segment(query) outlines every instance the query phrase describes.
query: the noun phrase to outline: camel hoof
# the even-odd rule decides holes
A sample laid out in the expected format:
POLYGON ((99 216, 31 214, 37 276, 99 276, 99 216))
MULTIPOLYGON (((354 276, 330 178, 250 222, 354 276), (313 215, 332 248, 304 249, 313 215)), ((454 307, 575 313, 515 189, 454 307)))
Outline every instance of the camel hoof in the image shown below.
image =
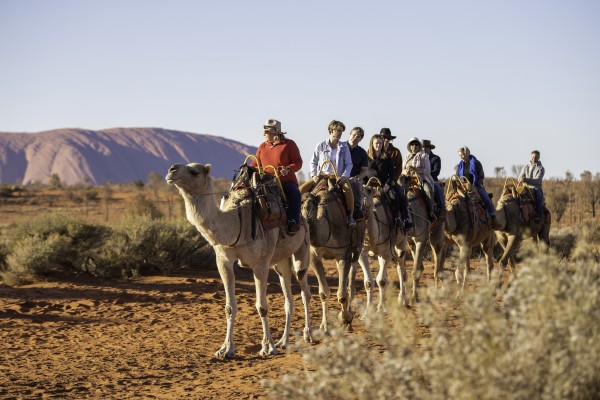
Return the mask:
POLYGON ((282 338, 276 343, 276 347, 282 349, 287 350, 289 347, 289 340, 282 338))
POLYGON ((235 352, 233 349, 227 350, 227 348, 223 347, 216 352, 215 353, 215 357, 223 359, 230 359, 234 358, 235 354, 235 352))
POLYGON ((338 314, 339 319, 343 322, 344 325, 350 325, 352 322, 354 316, 352 312, 350 311, 340 311, 339 316, 338 314))
POLYGON ((270 347, 262 348, 261 351, 258 353, 262 356, 273 356, 278 354, 278 350, 274 347, 268 346, 270 347))

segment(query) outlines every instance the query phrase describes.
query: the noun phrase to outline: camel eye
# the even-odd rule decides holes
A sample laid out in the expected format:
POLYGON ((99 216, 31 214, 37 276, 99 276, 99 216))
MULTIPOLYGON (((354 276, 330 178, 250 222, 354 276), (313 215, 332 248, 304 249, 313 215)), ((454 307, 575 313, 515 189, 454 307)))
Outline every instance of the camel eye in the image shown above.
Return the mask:
POLYGON ((196 176, 199 174, 199 171, 195 169, 191 168, 193 169, 190 169, 190 171, 191 175, 196 176))

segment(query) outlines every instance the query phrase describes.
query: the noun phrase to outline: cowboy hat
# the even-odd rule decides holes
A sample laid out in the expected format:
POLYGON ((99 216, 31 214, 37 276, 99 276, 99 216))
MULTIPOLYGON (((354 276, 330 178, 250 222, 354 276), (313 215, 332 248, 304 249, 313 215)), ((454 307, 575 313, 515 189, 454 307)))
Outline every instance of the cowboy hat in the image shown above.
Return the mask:
POLYGON ((281 129, 281 122, 277 120, 273 119, 269 119, 267 120, 266 120, 263 127, 264 131, 265 132, 281 134, 285 134, 288 132, 282 132, 281 129))
POLYGON ((395 139, 397 137, 391 135, 391 130, 388 128, 382 128, 380 131, 380 136, 381 136, 386 139, 391 140, 395 139))
POLYGON ((432 144, 430 140, 428 140, 424 139, 422 142, 422 146, 425 148, 435 149, 435 145, 432 144))

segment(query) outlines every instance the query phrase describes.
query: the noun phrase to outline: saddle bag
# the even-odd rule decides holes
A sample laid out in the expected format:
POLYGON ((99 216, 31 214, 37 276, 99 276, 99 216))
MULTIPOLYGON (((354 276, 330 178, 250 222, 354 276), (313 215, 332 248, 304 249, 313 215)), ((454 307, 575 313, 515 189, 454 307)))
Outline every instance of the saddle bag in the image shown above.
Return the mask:
POLYGON ((281 191, 274 177, 264 181, 260 187, 256 192, 256 208, 258 217, 262 221, 278 221, 285 212, 281 198, 281 191))

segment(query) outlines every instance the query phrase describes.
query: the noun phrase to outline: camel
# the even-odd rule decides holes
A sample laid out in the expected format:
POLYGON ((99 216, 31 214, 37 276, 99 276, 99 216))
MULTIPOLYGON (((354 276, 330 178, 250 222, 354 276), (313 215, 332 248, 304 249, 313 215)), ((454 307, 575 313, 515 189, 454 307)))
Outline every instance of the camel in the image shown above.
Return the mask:
MULTIPOLYGON (((407 232, 407 238, 412 239, 415 246, 412 252, 414 262, 412 272, 413 279, 412 298, 413 303, 418 301, 418 288, 420 278, 424 270, 423 261, 423 257, 426 243, 429 241, 431 247, 434 264, 434 277, 435 287, 443 286, 441 274, 443 270, 443 257, 445 238, 445 222, 443 218, 439 218, 435 221, 431 222, 428 217, 427 208, 421 196, 425 196, 424 192, 418 188, 422 186, 417 173, 410 177, 410 183, 406 193, 409 205, 409 210, 415 227, 407 232)), ((402 280, 406 275, 405 267, 403 268, 404 263, 398 263, 398 273, 402 280)), ((399 296, 404 298, 403 287, 401 283, 399 296)), ((406 299, 402 299, 402 304, 407 305, 406 299)))
POLYGON ((345 213, 343 212, 338 199, 341 195, 341 189, 332 190, 334 185, 332 181, 337 181, 337 175, 333 179, 321 179, 312 191, 303 195, 302 214, 309 224, 310 238, 310 263, 317 276, 319 287, 319 294, 322 305, 322 320, 320 328, 324 333, 329 333, 329 323, 327 302, 330 296, 330 290, 328 286, 322 259, 335 259, 338 271, 339 284, 337 294, 337 299, 341 306, 340 317, 344 326, 351 328, 353 316, 351 309, 349 280, 352 278, 351 267, 352 260, 357 258, 363 245, 366 224, 364 220, 360 221, 352 228, 347 226, 345 213))
POLYGON ((519 248, 524 236, 532 238, 539 244, 543 243, 548 247, 550 244, 549 235, 551 224, 551 213, 545 208, 543 217, 538 223, 531 217, 533 213, 533 195, 527 187, 522 183, 516 184, 512 177, 506 178, 502 194, 496 205, 496 211, 498 227, 496 231, 496 238, 504 250, 499 262, 500 266, 499 283, 500 287, 506 266, 510 263, 511 273, 515 268, 515 255, 519 248))
MULTIPOLYGON (((376 279, 379 290, 379 300, 376 308, 377 312, 385 312, 386 292, 389 285, 388 268, 393 261, 404 263, 405 259, 403 253, 406 246, 406 237, 402 229, 397 229, 391 211, 389 203, 385 199, 385 194, 378 179, 373 177, 365 184, 364 197, 364 208, 367 218, 365 244, 358 261, 363 271, 367 296, 367 302, 364 316, 367 316, 372 306, 373 286, 373 279, 370 270, 368 252, 372 252, 378 257, 379 271, 376 279), (398 258, 396 254, 402 255, 398 258)), ((352 283, 355 281, 356 261, 352 266, 352 283)), ((354 287, 351 283, 351 303, 355 294, 354 287)), ((401 287, 405 284, 401 275, 400 280, 401 287)), ((401 293, 405 291, 401 288, 401 293)), ((400 269, 405 270, 404 266, 400 269)), ((402 296, 400 299, 405 300, 402 296)))
POLYGON ((470 184, 466 178, 455 175, 449 179, 446 194, 446 234, 459 248, 459 262, 455 272, 456 281, 463 291, 465 286, 470 267, 470 260, 473 246, 480 244, 485 257, 487 269, 487 281, 490 282, 490 276, 493 269, 493 250, 495 243, 495 237, 491 219, 483 207, 476 191, 471 188, 470 184), (460 278, 461 266, 463 270, 462 284, 460 278))
POLYGON ((260 355, 274 355, 278 353, 277 347, 286 349, 289 345, 289 335, 293 305, 293 299, 291 293, 291 276, 294 275, 300 283, 305 314, 304 340, 314 342, 309 313, 310 292, 306 275, 309 259, 308 231, 304 223, 299 232, 292 236, 283 233, 279 227, 265 231, 257 220, 251 221, 255 217, 247 190, 233 191, 220 210, 213 196, 213 179, 209 174, 211 170, 211 164, 192 163, 187 165, 177 164, 171 166, 165 178, 168 183, 176 186, 184 200, 187 218, 215 249, 217 266, 225 289, 226 297, 225 311, 227 324, 226 336, 223 344, 214 354, 221 358, 232 358, 235 354, 233 335, 235 319, 238 310, 235 295, 235 285, 234 264, 238 259, 240 266, 252 269, 256 288, 256 307, 262 321, 263 335, 260 355), (284 295, 286 320, 283 335, 276 344, 269 330, 268 317, 268 306, 266 297, 268 276, 271 264, 278 274, 284 295))

